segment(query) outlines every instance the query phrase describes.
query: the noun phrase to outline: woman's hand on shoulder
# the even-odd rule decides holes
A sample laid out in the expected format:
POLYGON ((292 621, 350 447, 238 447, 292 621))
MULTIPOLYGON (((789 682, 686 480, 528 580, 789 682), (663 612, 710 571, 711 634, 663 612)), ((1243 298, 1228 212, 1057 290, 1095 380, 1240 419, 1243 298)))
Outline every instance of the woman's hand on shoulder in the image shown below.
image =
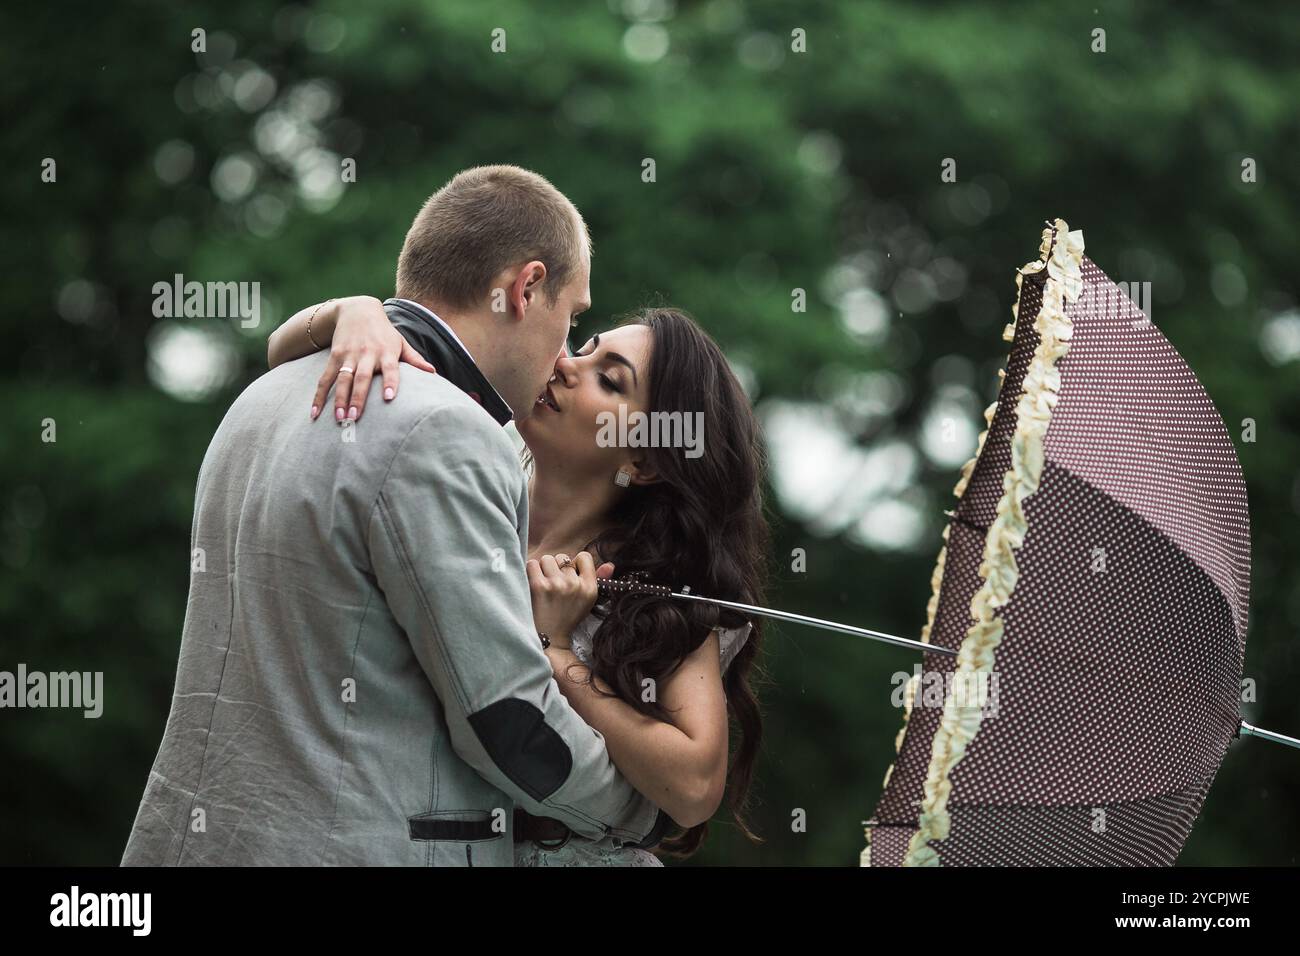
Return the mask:
POLYGON ((399 381, 399 362, 405 362, 425 371, 436 373, 435 367, 419 354, 390 322, 381 302, 372 296, 356 296, 338 300, 329 360, 318 382, 312 405, 312 419, 318 416, 331 387, 334 386, 334 416, 336 421, 358 421, 363 414, 371 383, 377 369, 382 376, 384 400, 389 402, 396 397, 399 381))

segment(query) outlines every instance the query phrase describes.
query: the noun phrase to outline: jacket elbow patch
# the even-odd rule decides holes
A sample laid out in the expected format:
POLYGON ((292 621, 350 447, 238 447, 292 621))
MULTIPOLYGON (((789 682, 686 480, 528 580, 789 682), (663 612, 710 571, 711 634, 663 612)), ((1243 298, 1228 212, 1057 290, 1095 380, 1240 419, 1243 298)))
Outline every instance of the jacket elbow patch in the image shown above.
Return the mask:
POLYGON ((537 801, 544 800, 557 790, 567 779, 572 768, 572 756, 562 737, 545 722, 543 712, 531 703, 515 698, 508 698, 496 702, 469 716, 468 721, 489 756, 508 778, 537 801))

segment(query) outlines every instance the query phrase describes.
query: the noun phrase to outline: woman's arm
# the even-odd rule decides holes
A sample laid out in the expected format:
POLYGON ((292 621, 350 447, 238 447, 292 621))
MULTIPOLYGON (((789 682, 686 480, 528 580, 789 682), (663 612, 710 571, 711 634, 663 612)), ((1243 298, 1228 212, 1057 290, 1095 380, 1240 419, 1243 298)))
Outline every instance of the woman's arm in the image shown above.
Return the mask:
MULTIPOLYGON (((728 728, 725 697, 721 681, 719 639, 712 631, 707 640, 658 686, 659 700, 672 715, 670 724, 645 715, 619 698, 598 695, 592 686, 590 673, 570 649, 554 643, 547 649, 560 690, 583 719, 604 736, 609 754, 617 768, 637 790, 665 811, 678 824, 689 829, 710 819, 721 803, 725 790, 728 749, 728 728)), ((596 680, 599 689, 609 693, 610 687, 596 680)))
POLYGON ((332 339, 342 301, 337 299, 305 307, 293 315, 268 337, 268 367, 274 368, 284 363, 317 352, 319 347, 311 342, 312 337, 320 348, 328 347, 332 339), (308 320, 311 320, 311 338, 307 333, 308 320))
POLYGON ((268 363, 271 368, 316 352, 317 346, 330 348, 330 358, 318 383, 311 410, 312 420, 318 416, 330 388, 335 386, 335 418, 357 420, 361 417, 376 367, 382 370, 384 400, 391 401, 396 395, 399 380, 398 365, 402 361, 429 372, 436 372, 434 366, 418 353, 391 324, 381 302, 372 296, 353 296, 329 301, 300 310, 271 334, 268 340, 268 363))

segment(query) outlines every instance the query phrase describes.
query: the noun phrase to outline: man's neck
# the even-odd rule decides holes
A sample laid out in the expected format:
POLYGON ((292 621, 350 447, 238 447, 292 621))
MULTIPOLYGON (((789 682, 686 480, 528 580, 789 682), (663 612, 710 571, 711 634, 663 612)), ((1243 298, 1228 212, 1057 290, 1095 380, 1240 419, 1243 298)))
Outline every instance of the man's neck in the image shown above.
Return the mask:
POLYGON ((486 356, 483 346, 485 337, 482 328, 482 320, 472 313, 444 307, 428 300, 416 299, 407 299, 406 301, 414 302, 431 312, 449 326, 460 341, 475 359, 475 363, 487 374, 480 359, 480 355, 486 356))
POLYGON ((502 369, 498 356, 490 341, 488 322, 484 317, 473 312, 444 307, 428 300, 416 299, 406 299, 428 310, 449 327, 469 354, 474 364, 499 394, 502 369))

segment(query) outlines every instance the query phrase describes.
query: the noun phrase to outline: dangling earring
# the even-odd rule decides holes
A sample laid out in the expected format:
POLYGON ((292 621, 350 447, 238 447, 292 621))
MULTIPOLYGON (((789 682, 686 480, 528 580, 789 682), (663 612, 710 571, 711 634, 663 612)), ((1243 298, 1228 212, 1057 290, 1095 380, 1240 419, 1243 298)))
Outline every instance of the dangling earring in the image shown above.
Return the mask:
POLYGON ((621 487, 629 487, 632 477, 631 473, 620 467, 614 479, 615 484, 621 487))

